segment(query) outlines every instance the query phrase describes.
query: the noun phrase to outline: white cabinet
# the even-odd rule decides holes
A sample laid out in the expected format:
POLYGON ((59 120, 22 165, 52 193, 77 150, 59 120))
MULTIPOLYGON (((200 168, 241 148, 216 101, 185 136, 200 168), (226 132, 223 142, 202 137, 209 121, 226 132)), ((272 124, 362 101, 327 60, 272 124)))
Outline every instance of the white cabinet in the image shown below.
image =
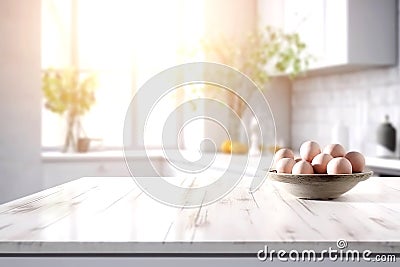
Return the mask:
POLYGON ((327 71, 353 70, 377 66, 388 66, 397 64, 397 5, 396 0, 294 0, 259 0, 258 5, 259 23, 261 27, 267 24, 283 28, 287 32, 297 32, 306 44, 310 52, 316 59, 310 64, 310 70, 327 71))

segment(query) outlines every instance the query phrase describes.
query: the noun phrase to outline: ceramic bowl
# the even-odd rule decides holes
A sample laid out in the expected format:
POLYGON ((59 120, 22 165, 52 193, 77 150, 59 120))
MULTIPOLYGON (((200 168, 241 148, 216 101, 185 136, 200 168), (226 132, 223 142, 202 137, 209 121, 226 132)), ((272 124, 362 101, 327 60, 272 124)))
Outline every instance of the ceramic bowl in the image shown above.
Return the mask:
POLYGON ((334 199, 338 197, 351 189, 361 181, 368 179, 373 173, 372 171, 360 173, 331 175, 325 174, 299 174, 301 175, 277 173, 273 170, 268 172, 268 178, 275 181, 278 181, 281 187, 286 191, 299 198, 306 199, 319 199, 323 200, 334 199))

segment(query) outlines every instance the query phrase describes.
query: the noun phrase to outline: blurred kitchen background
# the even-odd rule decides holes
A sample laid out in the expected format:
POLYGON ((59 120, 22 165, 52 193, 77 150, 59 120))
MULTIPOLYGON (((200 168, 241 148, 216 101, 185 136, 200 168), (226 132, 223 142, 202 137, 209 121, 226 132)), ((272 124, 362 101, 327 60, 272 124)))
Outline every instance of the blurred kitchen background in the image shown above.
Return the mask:
MULTIPOLYGON (((268 80, 256 75, 275 117, 277 145, 298 149, 303 141, 313 139, 324 145, 334 142, 341 142, 349 149, 361 151, 368 156, 367 164, 378 173, 397 176, 400 172, 399 134, 394 131, 400 129, 400 70, 398 66, 399 31, 398 2, 394 0, 206 0, 193 1, 175 0, 127 1, 121 0, 1 0, 0 5, 0 123, 0 203, 85 176, 130 176, 122 157, 124 120, 132 127, 132 140, 126 146, 133 150, 144 149, 136 146, 138 136, 134 129, 141 112, 125 115, 131 98, 142 84, 157 73, 175 65, 188 62, 209 60, 229 64, 241 57, 234 48, 242 45, 252 52, 249 34, 269 26, 280 31, 301 47, 305 45, 304 55, 297 50, 286 50, 288 59, 277 59, 289 66, 267 70, 268 80), (90 80, 91 75, 95 76, 95 83, 86 83, 77 99, 70 95, 60 96, 57 92, 57 75, 67 75, 63 83, 90 80), (70 119, 79 130, 72 131, 75 142, 81 137, 79 150, 76 143, 65 147, 70 119), (67 106, 72 103, 81 111, 71 117, 67 106), (212 54, 203 44, 210 40, 224 42, 211 44, 212 54), (306 58, 309 66, 296 66, 296 60, 303 63, 306 58)), ((205 96, 209 92, 192 86, 183 92, 169 95, 163 103, 147 136, 147 145, 154 150, 154 162, 162 166, 164 158, 158 151, 162 145, 157 135, 162 130, 164 117, 182 100, 205 96)), ((185 133, 183 145, 186 149, 197 147, 204 137, 214 138, 218 148, 227 138, 213 132, 213 126, 204 121, 185 133)), ((136 174, 144 176, 156 175, 153 170, 146 169, 139 154, 136 159, 136 174)), ((271 133, 273 125, 267 112, 262 132, 271 133)), ((271 135, 266 134, 262 149, 269 149, 273 144, 271 135)), ((265 109, 256 98, 251 106, 256 109, 265 109)), ((198 112, 207 107, 196 107, 198 112)), ((171 175, 167 169, 164 175, 171 175)), ((207 96, 218 98, 215 94, 207 96)))

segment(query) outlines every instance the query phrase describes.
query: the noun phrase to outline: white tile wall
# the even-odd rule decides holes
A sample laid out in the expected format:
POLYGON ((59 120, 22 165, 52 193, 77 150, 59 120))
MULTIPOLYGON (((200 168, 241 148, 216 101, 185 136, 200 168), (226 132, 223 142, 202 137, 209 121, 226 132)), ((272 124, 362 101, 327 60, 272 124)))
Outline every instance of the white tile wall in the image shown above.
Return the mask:
POLYGON ((349 149, 355 149, 371 155, 375 154, 375 144, 376 128, 384 119, 385 114, 389 115, 393 124, 398 131, 398 137, 400 141, 400 81, 399 68, 393 67, 359 71, 351 73, 326 75, 304 78, 294 81, 292 87, 292 116, 291 123, 292 127, 291 136, 293 148, 298 148, 303 141, 309 139, 314 139, 324 145, 331 143, 332 127, 340 120, 349 128, 349 149))

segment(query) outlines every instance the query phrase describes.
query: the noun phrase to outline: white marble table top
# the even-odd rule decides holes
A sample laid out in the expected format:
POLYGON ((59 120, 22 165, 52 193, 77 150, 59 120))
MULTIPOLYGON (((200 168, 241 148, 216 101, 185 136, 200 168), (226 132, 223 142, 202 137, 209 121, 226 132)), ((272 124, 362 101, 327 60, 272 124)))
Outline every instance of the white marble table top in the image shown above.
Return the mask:
MULTIPOLYGON (((375 177, 361 183, 338 199, 328 201, 306 200, 297 199, 281 190, 278 183, 267 180, 259 190, 252 194, 247 191, 250 180, 246 179, 228 195, 214 204, 197 208, 186 209, 167 206, 154 200, 141 191, 130 177, 91 177, 79 179, 5 204, 0 205, 0 253, 12 253, 69 252, 73 253, 108 252, 126 253, 197 252, 219 252, 223 253, 244 252, 254 253, 266 244, 272 244, 277 248, 324 248, 328 246, 335 247, 336 241, 340 239, 346 240, 353 249, 370 249, 377 252, 400 252, 400 178, 396 177, 387 178, 375 177)), ((196 178, 192 177, 181 181, 196 186, 196 178)))

